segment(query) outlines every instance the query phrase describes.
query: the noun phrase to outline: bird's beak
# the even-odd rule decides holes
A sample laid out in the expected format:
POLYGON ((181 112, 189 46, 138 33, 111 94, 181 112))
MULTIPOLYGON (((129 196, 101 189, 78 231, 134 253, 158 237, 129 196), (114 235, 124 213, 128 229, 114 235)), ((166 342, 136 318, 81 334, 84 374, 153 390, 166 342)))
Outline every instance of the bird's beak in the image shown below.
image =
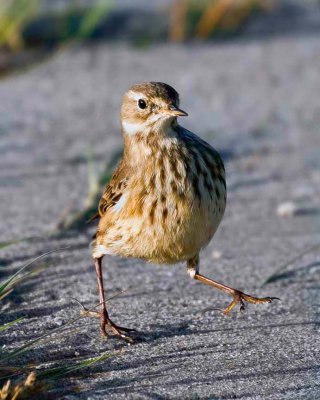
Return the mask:
POLYGON ((170 105, 169 108, 165 109, 163 109, 160 111, 164 114, 172 116, 188 116, 188 113, 180 109, 174 105, 170 105))

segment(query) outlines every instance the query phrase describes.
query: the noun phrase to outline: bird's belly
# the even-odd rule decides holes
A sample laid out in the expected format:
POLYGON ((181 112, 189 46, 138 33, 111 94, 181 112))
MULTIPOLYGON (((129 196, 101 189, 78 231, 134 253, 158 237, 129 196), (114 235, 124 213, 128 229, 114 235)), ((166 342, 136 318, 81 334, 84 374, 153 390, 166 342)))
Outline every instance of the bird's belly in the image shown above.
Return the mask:
POLYGON ((195 256, 204 247, 208 244, 218 227, 224 213, 225 203, 217 206, 217 199, 209 198, 201 201, 193 199, 190 202, 183 205, 171 204, 171 207, 162 208, 157 209, 151 221, 150 216, 145 218, 132 218, 127 220, 119 221, 116 229, 111 228, 105 236, 102 243, 98 243, 97 249, 105 254, 113 254, 128 257, 140 258, 155 263, 174 263, 186 260, 195 256))
POLYGON ((198 205, 190 209, 192 211, 180 217, 180 225, 177 227, 177 219, 173 219, 171 225, 163 237, 165 244, 163 248, 165 256, 169 258, 174 262, 187 260, 198 254, 200 250, 208 244, 216 231, 220 223, 223 214, 211 204, 207 203, 206 206, 198 205))

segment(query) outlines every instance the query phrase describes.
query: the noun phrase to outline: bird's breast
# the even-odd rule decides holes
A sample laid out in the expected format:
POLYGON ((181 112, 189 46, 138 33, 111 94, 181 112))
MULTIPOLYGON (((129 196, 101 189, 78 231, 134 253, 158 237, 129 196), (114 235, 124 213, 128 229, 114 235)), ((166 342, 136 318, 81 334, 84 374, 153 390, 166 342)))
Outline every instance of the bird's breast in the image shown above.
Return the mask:
POLYGON ((120 201, 110 209, 110 215, 108 227, 100 241, 107 249, 109 253, 132 257, 142 258, 153 262, 164 263, 173 263, 191 258, 199 252, 202 247, 206 246, 214 234, 222 218, 226 202, 226 192, 223 163, 216 152, 211 152, 202 145, 175 142, 163 143, 152 150, 152 156, 130 181, 120 201))

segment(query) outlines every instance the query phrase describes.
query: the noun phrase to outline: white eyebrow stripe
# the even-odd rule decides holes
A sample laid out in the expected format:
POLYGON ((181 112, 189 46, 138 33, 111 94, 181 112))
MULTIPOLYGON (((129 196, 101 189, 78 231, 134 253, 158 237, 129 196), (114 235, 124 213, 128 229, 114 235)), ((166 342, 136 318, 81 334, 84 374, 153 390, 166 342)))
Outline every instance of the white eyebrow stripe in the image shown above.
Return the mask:
POLYGON ((132 91, 131 89, 128 93, 128 96, 133 99, 138 101, 138 100, 142 98, 143 100, 145 97, 145 95, 141 93, 132 91))

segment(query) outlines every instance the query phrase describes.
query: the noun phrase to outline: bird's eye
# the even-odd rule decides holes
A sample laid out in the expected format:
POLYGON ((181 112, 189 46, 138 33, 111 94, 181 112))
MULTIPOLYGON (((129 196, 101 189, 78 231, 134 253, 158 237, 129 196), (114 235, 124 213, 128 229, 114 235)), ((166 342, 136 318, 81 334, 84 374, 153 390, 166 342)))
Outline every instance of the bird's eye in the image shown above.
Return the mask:
POLYGON ((146 101, 142 99, 139 99, 138 101, 138 105, 140 109, 145 109, 147 106, 146 101))

